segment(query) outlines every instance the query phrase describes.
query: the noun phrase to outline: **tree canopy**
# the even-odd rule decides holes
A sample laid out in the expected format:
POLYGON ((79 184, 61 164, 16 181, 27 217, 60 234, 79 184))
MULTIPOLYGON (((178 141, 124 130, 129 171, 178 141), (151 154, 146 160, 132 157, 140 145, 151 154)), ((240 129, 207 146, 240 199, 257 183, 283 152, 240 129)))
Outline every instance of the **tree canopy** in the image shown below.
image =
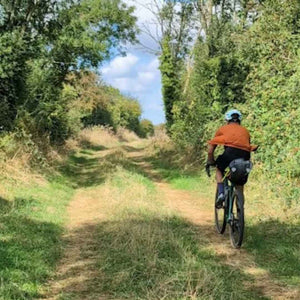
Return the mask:
POLYGON ((92 0, 32 1, 28 0, 16 1, 0 0, 0 100, 2 109, 0 113, 0 123, 7 130, 14 129, 20 118, 24 120, 30 120, 41 134, 48 133, 53 142, 62 142, 71 132, 70 123, 67 119, 69 107, 62 93, 70 74, 76 71, 96 68, 113 54, 124 52, 126 43, 133 43, 137 32, 136 19, 133 15, 134 7, 129 7, 119 0, 92 0))

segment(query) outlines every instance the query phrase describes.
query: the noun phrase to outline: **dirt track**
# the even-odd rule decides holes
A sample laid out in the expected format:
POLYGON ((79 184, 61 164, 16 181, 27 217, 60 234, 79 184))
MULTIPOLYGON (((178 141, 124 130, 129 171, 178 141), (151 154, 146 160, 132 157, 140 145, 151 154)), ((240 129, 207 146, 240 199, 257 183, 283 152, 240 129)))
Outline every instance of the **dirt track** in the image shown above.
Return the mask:
MULTIPOLYGON (((103 218, 101 206, 97 192, 97 188, 93 189, 87 189, 83 188, 78 190, 68 209, 69 221, 65 237, 67 244, 64 258, 60 261, 55 278, 48 284, 48 291, 43 299, 109 299, 102 295, 97 294, 97 288, 93 289, 93 282, 88 282, 88 278, 97 278, 97 270, 95 266, 95 259, 96 255, 94 241, 93 237, 95 233, 95 225, 103 218), (64 294, 75 296, 68 298, 63 298, 64 294)), ((300 299, 300 295, 299 290, 293 289, 289 289, 275 282, 267 271, 258 267, 255 263, 254 258, 244 249, 236 250, 231 247, 227 234, 221 236, 216 233, 213 222, 213 211, 211 203, 211 199, 201 199, 194 194, 186 191, 178 190, 174 189, 159 176, 145 159, 145 154, 141 151, 135 151, 132 146, 130 151, 125 152, 130 161, 143 170, 155 183, 161 197, 161 201, 171 209, 176 211, 191 222, 204 228, 202 233, 209 241, 207 248, 211 249, 215 252, 216 256, 222 257, 224 263, 245 273, 250 275, 254 282, 246 288, 258 290, 261 295, 271 299, 300 299)))

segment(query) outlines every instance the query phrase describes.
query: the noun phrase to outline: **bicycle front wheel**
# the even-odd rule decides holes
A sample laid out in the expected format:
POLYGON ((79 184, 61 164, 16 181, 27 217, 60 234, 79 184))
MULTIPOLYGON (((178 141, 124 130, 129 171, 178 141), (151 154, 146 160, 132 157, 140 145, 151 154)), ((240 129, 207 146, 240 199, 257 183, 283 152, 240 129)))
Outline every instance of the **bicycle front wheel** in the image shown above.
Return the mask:
POLYGON ((243 240, 244 232, 244 201, 243 188, 241 187, 236 187, 235 189, 233 201, 232 206, 232 216, 230 224, 230 235, 231 243, 234 248, 240 248, 242 244, 243 240))
MULTIPOLYGON (((223 234, 225 232, 226 226, 226 208, 225 210, 226 205, 224 205, 220 208, 216 208, 215 206, 215 221, 216 229, 219 234, 223 234)), ((215 203, 216 201, 218 196, 218 192, 217 190, 215 198, 215 203)))

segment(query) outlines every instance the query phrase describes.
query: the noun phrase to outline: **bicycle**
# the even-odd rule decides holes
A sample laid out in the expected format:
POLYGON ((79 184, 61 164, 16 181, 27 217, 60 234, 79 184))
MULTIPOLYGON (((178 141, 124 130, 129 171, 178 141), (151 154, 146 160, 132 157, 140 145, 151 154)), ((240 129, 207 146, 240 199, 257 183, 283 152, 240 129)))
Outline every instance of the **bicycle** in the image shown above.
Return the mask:
MULTIPOLYGON (((226 228, 227 222, 230 227, 230 237, 231 243, 234 248, 240 248, 242 244, 244 235, 244 199, 243 186, 237 185, 230 181, 229 177, 231 172, 228 167, 223 178, 225 195, 225 199, 223 204, 221 208, 215 208, 215 221, 216 229, 219 234, 224 234, 226 228)), ((210 178, 210 167, 206 167, 206 172, 210 178)), ((215 202, 218 196, 218 191, 216 191, 215 202)))

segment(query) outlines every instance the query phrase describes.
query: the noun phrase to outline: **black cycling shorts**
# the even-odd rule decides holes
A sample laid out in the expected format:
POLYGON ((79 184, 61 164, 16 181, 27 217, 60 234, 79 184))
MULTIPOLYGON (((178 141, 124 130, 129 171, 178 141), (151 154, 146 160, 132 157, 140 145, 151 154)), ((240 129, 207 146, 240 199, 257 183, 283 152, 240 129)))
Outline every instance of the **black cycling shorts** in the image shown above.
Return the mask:
POLYGON ((217 159, 216 160, 216 165, 219 170, 223 172, 224 172, 227 167, 229 166, 230 162, 236 159, 241 158, 245 159, 246 160, 250 160, 250 152, 240 149, 229 147, 224 147, 225 150, 224 150, 223 154, 219 155, 217 159))

